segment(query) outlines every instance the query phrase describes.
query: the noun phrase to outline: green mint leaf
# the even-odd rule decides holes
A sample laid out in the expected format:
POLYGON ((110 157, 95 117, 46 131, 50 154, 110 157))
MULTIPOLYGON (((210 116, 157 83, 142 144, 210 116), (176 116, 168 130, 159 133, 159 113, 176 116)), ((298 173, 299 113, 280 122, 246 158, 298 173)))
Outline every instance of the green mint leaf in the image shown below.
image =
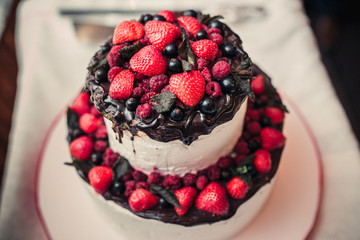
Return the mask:
POLYGON ((243 80, 245 79, 238 79, 236 76, 235 78, 238 82, 241 90, 245 92, 249 98, 253 101, 255 100, 255 96, 252 90, 251 84, 251 80, 249 79, 243 80))
POLYGON ((245 60, 241 62, 241 64, 234 69, 232 70, 232 74, 238 83, 241 90, 246 93, 249 98, 253 101, 255 100, 255 96, 252 90, 251 83, 251 68, 252 62, 249 56, 245 60))
POLYGON ((174 206, 179 207, 177 208, 181 209, 181 207, 177 198, 172 190, 169 190, 165 188, 161 188, 160 186, 153 184, 152 184, 150 188, 150 190, 151 192, 159 195, 165 199, 168 202, 174 206))
POLYGON ((155 109, 157 112, 161 113, 170 111, 172 107, 175 103, 176 99, 176 95, 171 92, 164 92, 153 96, 152 105, 155 109))
POLYGON ((121 156, 114 168, 115 178, 116 179, 117 179, 125 175, 130 169, 130 165, 127 159, 121 156))
POLYGON ((179 49, 179 55, 181 59, 188 61, 191 65, 195 65, 195 55, 192 48, 189 40, 185 30, 182 26, 181 28, 182 36, 182 43, 179 49))
POLYGON ((142 48, 145 46, 139 41, 138 42, 132 45, 124 47, 118 50, 119 53, 124 55, 130 59, 130 58, 142 48))

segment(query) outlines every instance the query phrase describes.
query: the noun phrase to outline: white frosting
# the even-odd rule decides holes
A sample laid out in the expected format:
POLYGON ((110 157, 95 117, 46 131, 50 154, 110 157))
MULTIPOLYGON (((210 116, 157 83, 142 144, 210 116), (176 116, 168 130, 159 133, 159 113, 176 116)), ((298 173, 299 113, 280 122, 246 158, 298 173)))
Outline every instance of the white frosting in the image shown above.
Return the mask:
POLYGON ((218 126, 209 134, 200 136, 196 141, 192 142, 189 146, 185 145, 182 141, 178 140, 167 142, 162 142, 154 140, 149 137, 143 132, 139 131, 135 137, 131 140, 132 134, 128 131, 123 131, 123 135, 120 144, 118 135, 113 130, 111 121, 106 118, 105 121, 108 133, 110 146, 114 151, 119 153, 123 156, 128 159, 133 168, 140 170, 148 174, 156 170, 160 173, 165 174, 178 175, 182 176, 189 172, 195 173, 197 171, 206 168, 211 165, 216 163, 219 158, 225 156, 230 153, 241 134, 247 105, 245 101, 232 120, 218 126))

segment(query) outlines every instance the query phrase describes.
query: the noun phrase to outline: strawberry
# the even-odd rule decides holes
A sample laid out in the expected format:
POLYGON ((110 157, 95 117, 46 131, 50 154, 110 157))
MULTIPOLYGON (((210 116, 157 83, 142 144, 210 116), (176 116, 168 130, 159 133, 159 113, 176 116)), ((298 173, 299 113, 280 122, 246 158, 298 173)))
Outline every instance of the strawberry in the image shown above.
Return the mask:
POLYGON ((205 81, 203 77, 199 71, 193 70, 189 73, 185 72, 184 73, 172 75, 169 81, 170 89, 183 103, 191 107, 197 105, 204 95, 205 91, 205 81))
POLYGON ((249 186, 239 177, 234 177, 227 183, 226 188, 230 196, 235 199, 243 199, 246 195, 249 189, 249 186))
POLYGON ((122 22, 115 28, 113 36, 113 43, 114 45, 129 41, 140 39, 144 36, 143 26, 140 22, 134 21, 126 21, 122 22))
POLYGON ((97 193, 102 194, 106 191, 112 182, 113 178, 113 173, 111 168, 110 167, 102 166, 95 166, 89 171, 88 176, 91 185, 97 193))
POLYGON ((81 92, 76 98, 73 103, 70 107, 73 111, 80 115, 90 112, 90 106, 89 104, 90 96, 89 94, 85 92, 81 92))
POLYGON ((90 137, 86 136, 81 136, 77 138, 70 143, 70 153, 72 157, 85 161, 91 156, 93 148, 93 143, 90 137))
POLYGON ((131 194, 128 200, 131 209, 135 212, 139 212, 144 211, 153 207, 158 203, 159 198, 151 193, 150 191, 140 188, 139 189, 135 189, 131 194))
POLYGON ((95 115, 88 113, 86 113, 82 115, 79 120, 79 125, 82 130, 86 133, 89 134, 95 132, 97 129, 101 124, 101 122, 97 119, 95 115))
POLYGON ((117 74, 114 79, 111 83, 110 85, 109 92, 110 97, 116 100, 125 100, 129 98, 131 94, 133 89, 134 79, 135 77, 133 73, 129 70, 124 70, 117 74))
POLYGON ((226 195, 226 192, 223 186, 216 182, 211 182, 211 183, 207 185, 203 191, 199 194, 195 201, 195 207, 200 210, 211 213, 217 215, 225 215, 228 213, 229 207, 229 202, 226 195))
POLYGON ((255 155, 254 164, 258 172, 266 173, 270 171, 272 162, 271 161, 271 156, 269 152, 267 150, 263 149, 259 149, 254 153, 255 155))
POLYGON ((265 115, 270 118, 273 124, 283 123, 285 117, 285 113, 280 109, 276 107, 266 107, 265 110, 265 115))
POLYGON ((203 39, 192 43, 192 47, 194 51, 194 52, 197 56, 206 60, 212 60, 217 56, 218 52, 218 48, 217 44, 212 41, 207 39, 203 39))
POLYGON ((264 86, 263 77, 262 75, 258 75, 257 77, 256 75, 256 78, 252 80, 252 89, 254 93, 254 94, 259 95, 263 94, 265 89, 264 86))
POLYGON ((166 21, 171 23, 175 22, 175 16, 173 12, 169 10, 164 10, 160 12, 157 15, 163 16, 166 20, 166 21))
POLYGON ((165 73, 167 66, 167 64, 162 55, 160 50, 157 47, 150 45, 143 48, 139 51, 130 59, 130 63, 131 69, 135 71, 143 74, 147 76, 152 76, 159 75, 165 73))
POLYGON ((168 22, 158 21, 148 21, 145 25, 145 32, 151 44, 152 44, 162 50, 166 47, 167 44, 175 42, 175 40, 179 37, 181 33, 179 28, 176 26, 168 22))
POLYGON ((283 147, 285 143, 285 138, 281 132, 273 128, 267 127, 266 127, 261 130, 260 135, 263 148, 270 151, 274 149, 283 147))
POLYGON ((178 215, 181 216, 185 215, 191 206, 197 194, 197 190, 193 187, 187 186, 180 189, 174 191, 174 193, 178 200, 181 207, 182 208, 175 207, 175 210, 178 215))
POLYGON ((198 31, 201 30, 201 25, 197 19, 193 17, 189 16, 182 16, 177 19, 180 26, 185 28, 185 30, 189 32, 194 36, 195 36, 198 31))

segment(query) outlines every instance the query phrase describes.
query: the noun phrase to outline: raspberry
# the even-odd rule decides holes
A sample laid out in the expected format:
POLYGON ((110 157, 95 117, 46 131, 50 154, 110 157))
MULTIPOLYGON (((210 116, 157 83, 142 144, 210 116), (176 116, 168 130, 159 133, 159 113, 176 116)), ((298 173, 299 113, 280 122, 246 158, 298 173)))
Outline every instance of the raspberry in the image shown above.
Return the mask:
POLYGON ((261 129, 261 125, 258 123, 260 122, 254 121, 250 122, 249 122, 246 127, 247 129, 250 133, 255 135, 256 134, 260 133, 261 129))
POLYGON ((246 142, 244 141, 240 141, 236 144, 235 149, 235 151, 240 155, 247 155, 250 151, 246 142))
POLYGON ((145 75, 144 75, 140 73, 136 72, 134 73, 135 77, 135 81, 140 81, 144 79, 145 75))
POLYGON ((105 125, 102 125, 96 130, 95 135, 96 139, 106 139, 108 135, 107 134, 107 130, 105 125))
POLYGON ((182 180, 183 180, 183 185, 186 186, 190 186, 195 184, 196 180, 196 175, 191 173, 189 173, 185 174, 185 175, 182 180))
POLYGON ((209 39, 213 41, 214 42, 219 46, 222 44, 223 38, 221 35, 222 34, 215 33, 213 33, 209 35, 209 39))
POLYGON ((206 66, 201 72, 201 74, 207 82, 211 82, 211 75, 210 71, 206 66))
POLYGON ((114 153, 111 148, 106 148, 102 156, 103 157, 103 161, 102 165, 105 166, 107 166, 112 167, 116 161, 117 161, 120 156, 118 153, 114 153))
POLYGON ((142 97, 144 93, 144 89, 140 87, 136 87, 133 89, 132 96, 138 98, 142 97))
POLYGON ((208 31, 209 30, 208 26, 207 26, 203 24, 201 26, 202 30, 208 31))
POLYGON ((221 95, 221 87, 218 82, 214 82, 214 81, 212 82, 208 82, 206 85, 206 93, 210 96, 214 97, 215 98, 221 95))
POLYGON ((203 176, 199 176, 197 180, 196 181, 196 186, 199 190, 203 190, 207 184, 208 182, 208 181, 207 177, 203 176))
POLYGON ((242 134, 241 138, 245 140, 249 140, 252 136, 252 134, 250 132, 246 131, 245 130, 242 134))
POLYGON ((227 62, 223 61, 219 61, 213 66, 212 71, 212 75, 218 80, 220 80, 229 75, 230 71, 231 71, 230 66, 227 62))
POLYGON ((207 60, 200 58, 198 58, 197 61, 198 70, 200 70, 200 71, 204 69, 204 68, 208 66, 209 62, 207 60))
POLYGON ((231 167, 233 164, 233 160, 231 158, 227 157, 223 157, 221 158, 220 158, 218 162, 218 166, 223 169, 225 169, 231 167))
POLYGON ((247 109, 246 116, 250 116, 248 117, 252 120, 257 121, 261 118, 260 117, 259 111, 251 109, 247 109))
POLYGON ((163 181, 163 186, 168 189, 173 189, 173 190, 181 188, 181 180, 180 176, 176 175, 166 175, 163 181))
POLYGON ((151 77, 149 82, 150 90, 157 93, 160 92, 163 87, 169 83, 169 79, 168 78, 165 74, 160 74, 162 75, 159 75, 151 77))
POLYGON ((214 165, 208 168, 207 175, 210 180, 216 180, 220 178, 221 174, 221 170, 218 166, 214 165))
POLYGON ((112 47, 107 57, 108 63, 111 68, 122 65, 122 61, 120 53, 119 54, 118 50, 124 47, 120 45, 116 45, 112 47))
POLYGON ((132 172, 130 171, 121 177, 122 181, 126 182, 127 181, 133 180, 132 176, 132 172))
POLYGON ((141 188, 142 189, 149 189, 149 185, 145 182, 136 182, 135 187, 137 189, 141 188))
POLYGON ((140 102, 143 103, 150 103, 152 101, 152 97, 157 93, 152 92, 148 92, 146 93, 141 97, 140 102))
POLYGON ((150 80, 148 79, 143 79, 141 83, 141 85, 138 85, 144 89, 149 90, 150 88, 150 80))
POLYGON ((161 91, 162 92, 171 92, 170 87, 170 85, 166 85, 161 91))
POLYGON ((238 165, 242 162, 242 160, 246 158, 246 155, 239 155, 237 156, 236 156, 235 160, 235 164, 238 165))
POLYGON ((92 106, 90 109, 90 113, 96 117, 102 116, 101 115, 95 106, 92 106))
POLYGON ((149 185, 154 184, 159 184, 162 180, 162 178, 160 174, 156 172, 152 172, 148 177, 147 182, 149 185))
POLYGON ((147 176, 143 173, 140 171, 137 170, 133 172, 132 175, 135 181, 139 182, 144 181, 148 180, 147 179, 147 176))
POLYGON ((207 32, 208 34, 209 35, 210 35, 214 33, 220 34, 221 32, 221 30, 217 28, 210 28, 210 30, 209 28, 207 32))
POLYGON ((94 149, 96 152, 100 152, 104 151, 107 146, 107 142, 101 140, 97 140, 99 141, 96 141, 94 145, 94 149))
POLYGON ((224 61, 228 63, 230 63, 230 60, 226 57, 220 57, 216 60, 219 61, 224 61))
POLYGON ((149 103, 145 103, 143 104, 138 106, 136 110, 136 114, 141 118, 146 118, 150 116, 151 112, 151 105, 149 103))
POLYGON ((109 71, 107 75, 109 83, 110 82, 112 82, 117 74, 121 71, 123 70, 119 67, 117 66, 113 66, 115 67, 112 67, 109 71))
POLYGON ((135 191, 136 182, 133 180, 129 180, 131 181, 126 181, 125 184, 125 190, 124 194, 126 197, 130 196, 133 191, 134 189, 135 191))

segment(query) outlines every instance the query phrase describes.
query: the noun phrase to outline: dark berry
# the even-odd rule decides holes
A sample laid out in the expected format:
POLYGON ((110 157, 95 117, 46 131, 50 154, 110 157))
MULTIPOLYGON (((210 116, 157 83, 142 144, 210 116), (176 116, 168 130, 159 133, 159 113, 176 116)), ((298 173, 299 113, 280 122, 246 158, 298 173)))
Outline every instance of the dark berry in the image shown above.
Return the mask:
POLYGON ((223 25, 220 21, 216 20, 213 20, 211 23, 210 21, 209 28, 216 28, 222 30, 223 26, 223 25))
POLYGON ((249 148, 251 152, 255 152, 256 150, 260 148, 260 144, 256 141, 250 141, 248 144, 248 148, 249 148))
POLYGON ((154 17, 150 14, 146 14, 142 16, 140 20, 140 22, 144 24, 148 21, 152 20, 153 18, 154 17))
POLYGON ((183 15, 186 16, 190 16, 196 18, 197 18, 197 12, 194 10, 187 10, 185 11, 184 11, 183 15))
POLYGON ((225 77, 225 78, 221 80, 220 84, 223 91, 229 93, 235 93, 237 89, 237 86, 235 80, 232 76, 229 76, 225 77))
POLYGON ((208 35, 206 31, 204 30, 199 30, 196 34, 196 38, 197 40, 206 39, 208 38, 208 35))
POLYGON ((214 99, 206 97, 206 99, 205 97, 201 103, 200 108, 201 112, 205 113, 206 114, 213 114, 216 110, 216 101, 215 103, 214 99))
POLYGON ((139 103, 139 102, 136 98, 132 97, 130 97, 126 102, 126 106, 129 111, 135 111, 139 103))
POLYGON ((171 206, 171 204, 163 198, 159 198, 159 201, 158 201, 160 208, 167 208, 171 206))
POLYGON ((171 111, 170 116, 170 118, 175 121, 180 121, 182 120, 184 116, 184 112, 182 108, 178 107, 176 107, 171 111))
POLYGON ((232 44, 226 44, 223 46, 222 53, 223 51, 223 56, 228 57, 230 58, 235 57, 236 53, 236 47, 232 44))
POLYGON ((124 182, 119 179, 120 180, 116 180, 111 190, 114 195, 119 196, 125 191, 125 186, 124 182))
POLYGON ((247 174, 248 172, 251 176, 255 176, 257 172, 255 165, 252 163, 246 165, 247 169, 247 174))
POLYGON ((103 82, 107 80, 107 72, 105 68, 102 68, 98 69, 95 73, 95 78, 96 82, 101 83, 99 82, 103 82))
POLYGON ((232 178, 232 174, 230 170, 228 169, 226 169, 222 171, 221 174, 221 179, 225 180, 226 181, 230 180, 232 178))
POLYGON ((207 177, 211 180, 216 180, 220 178, 221 176, 221 170, 218 166, 214 165, 209 167, 207 173, 207 177))
POLYGON ((166 57, 171 58, 176 58, 178 55, 178 48, 176 44, 171 43, 167 45, 166 46, 164 50, 164 53, 166 57))
POLYGON ((181 73, 183 71, 182 66, 182 64, 180 60, 176 58, 172 58, 168 63, 168 68, 171 72, 176 73, 181 73))
POLYGON ((164 17, 160 15, 156 15, 153 17, 153 21, 166 21, 165 17, 164 17))
POLYGON ((255 108, 261 108, 265 106, 265 104, 263 100, 259 98, 257 98, 254 103, 255 108))
POLYGON ((101 46, 101 54, 104 54, 108 52, 111 48, 109 44, 105 44, 101 46))
POLYGON ((262 116, 260 119, 260 125, 263 127, 268 127, 272 125, 272 123, 271 119, 265 116, 262 116))
POLYGON ((102 161, 102 153, 100 152, 96 152, 97 153, 93 153, 91 156, 91 160, 93 164, 94 163, 96 165, 100 165, 102 161))

